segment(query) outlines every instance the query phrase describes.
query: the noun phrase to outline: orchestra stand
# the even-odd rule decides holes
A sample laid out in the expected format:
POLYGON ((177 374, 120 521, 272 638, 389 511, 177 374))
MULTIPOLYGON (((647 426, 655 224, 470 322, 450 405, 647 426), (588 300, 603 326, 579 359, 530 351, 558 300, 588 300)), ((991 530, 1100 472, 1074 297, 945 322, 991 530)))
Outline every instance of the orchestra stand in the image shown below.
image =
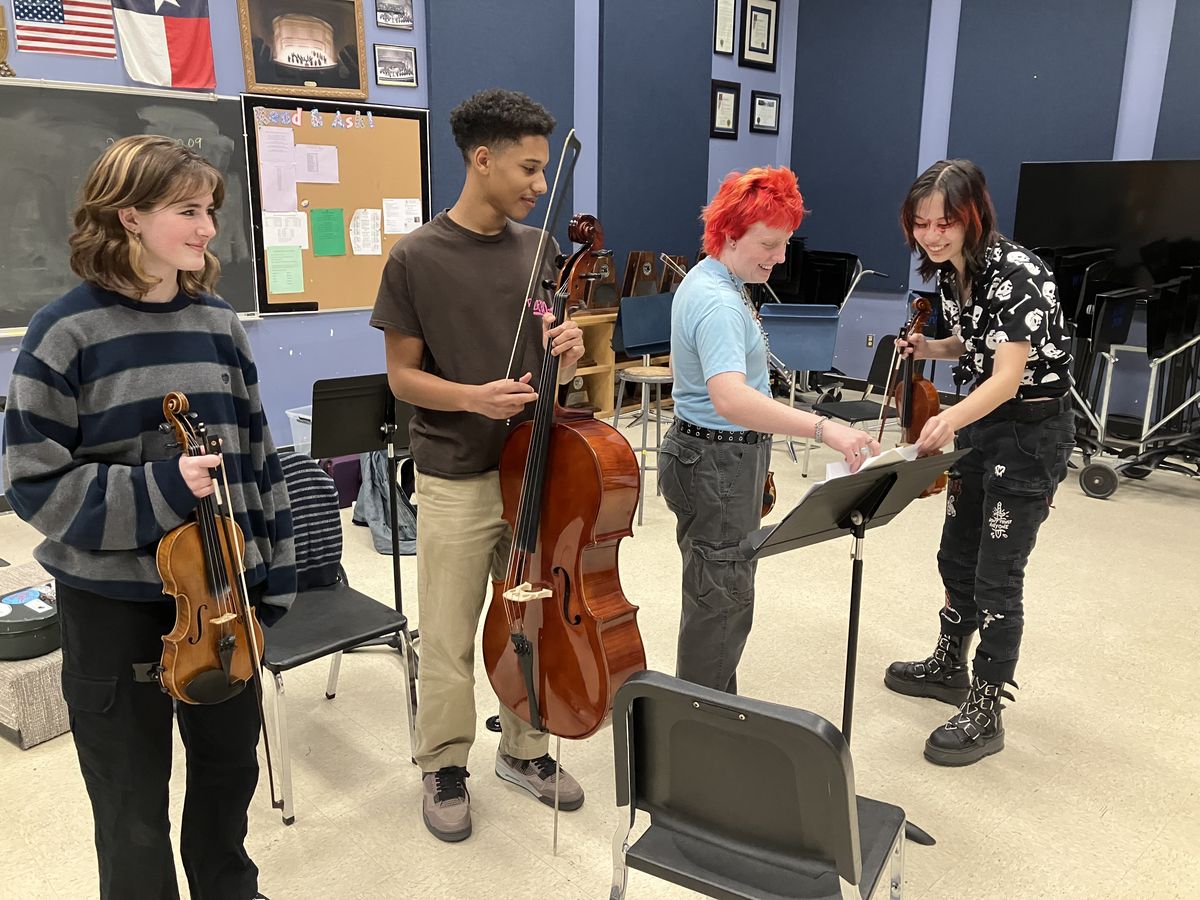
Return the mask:
MULTIPOLYGON (((841 729, 848 745, 851 739, 863 568, 862 550, 866 531, 888 523, 969 450, 960 450, 919 459, 872 467, 816 485, 802 498, 801 502, 776 525, 760 528, 743 541, 741 547, 746 559, 754 560, 818 543, 849 534, 854 538, 843 712, 841 729)), ((930 835, 910 822, 906 822, 906 836, 917 843, 931 845, 936 842, 930 835)))
MULTIPOLYGON (((316 460, 386 450, 391 531, 394 607, 402 614, 402 587, 397 519, 400 453, 408 447, 408 426, 414 411, 411 405, 395 400, 385 374, 319 380, 313 384, 311 456, 316 460)), ((418 632, 405 627, 403 637, 409 652, 403 655, 407 663, 410 698, 408 706, 410 734, 413 728, 417 697, 417 660, 411 644, 418 639, 418 632)), ((386 645, 401 650, 393 638, 386 636, 357 646, 386 645)))

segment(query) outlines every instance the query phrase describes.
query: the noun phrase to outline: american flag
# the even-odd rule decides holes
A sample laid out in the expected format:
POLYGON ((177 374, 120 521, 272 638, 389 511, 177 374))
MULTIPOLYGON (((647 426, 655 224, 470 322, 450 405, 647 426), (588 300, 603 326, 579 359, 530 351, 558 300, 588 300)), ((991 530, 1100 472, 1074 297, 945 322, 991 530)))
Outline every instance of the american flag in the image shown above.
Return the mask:
POLYGON ((107 58, 116 58, 115 35, 111 0, 13 0, 16 44, 17 51, 54 53, 107 58))

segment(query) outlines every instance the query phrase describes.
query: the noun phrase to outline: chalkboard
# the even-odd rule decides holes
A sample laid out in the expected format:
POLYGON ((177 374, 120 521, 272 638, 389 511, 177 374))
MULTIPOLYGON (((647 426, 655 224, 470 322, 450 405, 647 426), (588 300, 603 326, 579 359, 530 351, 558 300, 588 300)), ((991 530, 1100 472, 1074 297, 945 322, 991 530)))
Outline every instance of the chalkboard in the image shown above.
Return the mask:
POLYGON ((219 232, 210 245, 223 266, 216 291, 240 313, 255 312, 256 302, 245 147, 240 100, 128 90, 99 90, 87 86, 0 79, 0 204, 5 212, 0 218, 0 329, 25 327, 35 311, 79 283, 69 266, 68 239, 81 185, 91 164, 113 140, 132 134, 161 134, 176 138, 208 158, 224 175, 227 195, 218 216, 219 232))

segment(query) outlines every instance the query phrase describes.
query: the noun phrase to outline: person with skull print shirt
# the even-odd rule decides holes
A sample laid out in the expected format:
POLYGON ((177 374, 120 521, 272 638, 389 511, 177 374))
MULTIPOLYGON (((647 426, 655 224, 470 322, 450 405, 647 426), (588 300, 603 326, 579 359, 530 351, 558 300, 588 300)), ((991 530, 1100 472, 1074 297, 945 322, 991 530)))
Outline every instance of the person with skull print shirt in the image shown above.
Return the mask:
POLYGON ((982 172, 968 160, 943 160, 931 167, 915 180, 901 209, 901 220, 909 246, 920 257, 918 271, 926 280, 936 275, 944 337, 929 340, 919 334, 896 343, 902 353, 916 358, 957 359, 955 383, 972 385, 967 397, 927 421, 916 444, 919 453, 935 452, 953 439, 956 449, 972 449, 950 472, 942 538, 937 558, 945 590, 937 648, 925 660, 890 664, 884 683, 895 692, 958 704, 959 711, 929 736, 923 753, 934 764, 965 766, 1000 751, 1005 746, 1000 703, 1005 684, 1013 684, 1023 629, 1024 570, 1059 483, 1063 480, 1074 441, 1074 414, 1070 399, 1071 357, 1053 273, 1039 257, 997 233, 993 207, 982 172), (968 675, 968 644, 977 630, 980 638, 968 675))

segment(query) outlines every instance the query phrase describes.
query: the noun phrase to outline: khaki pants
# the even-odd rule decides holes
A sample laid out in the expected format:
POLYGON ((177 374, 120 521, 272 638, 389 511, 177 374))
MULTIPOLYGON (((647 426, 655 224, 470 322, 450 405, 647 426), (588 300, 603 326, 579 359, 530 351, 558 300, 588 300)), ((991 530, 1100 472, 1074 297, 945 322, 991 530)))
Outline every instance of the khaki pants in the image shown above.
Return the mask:
MULTIPOLYGON (((448 479, 417 473, 417 548, 420 669, 414 757, 422 772, 432 772, 446 766, 466 766, 476 731, 474 668, 476 636, 485 598, 490 594, 489 576, 503 578, 512 534, 503 516, 498 472, 494 471, 470 478, 448 479)), ((519 759, 535 759, 548 751, 548 735, 537 731, 498 702, 502 727, 501 752, 519 759)))

